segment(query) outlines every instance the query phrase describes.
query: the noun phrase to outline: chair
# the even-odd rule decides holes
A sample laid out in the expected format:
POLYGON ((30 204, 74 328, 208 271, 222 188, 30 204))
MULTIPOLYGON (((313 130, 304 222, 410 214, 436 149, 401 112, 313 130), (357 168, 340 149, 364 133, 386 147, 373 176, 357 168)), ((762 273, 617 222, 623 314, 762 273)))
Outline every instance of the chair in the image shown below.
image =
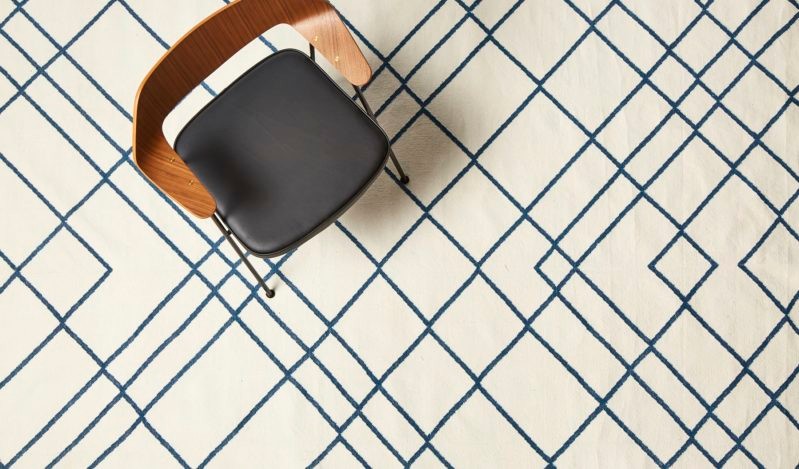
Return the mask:
POLYGON ((333 7, 325 0, 235 0, 198 24, 166 52, 141 83, 134 108, 133 159, 142 172, 162 191, 198 218, 211 218, 271 299, 274 295, 239 247, 239 243, 257 257, 274 257, 290 251, 320 232, 347 210, 372 183, 390 158, 402 183, 408 182, 384 131, 380 128, 360 88, 371 79, 371 68, 333 7), (310 44, 310 55, 291 49, 272 54, 251 68, 195 115, 178 136, 173 150, 162 132, 163 121, 176 104, 235 53, 270 28, 283 23, 293 26, 310 44), (314 61, 317 50, 351 83, 364 108, 360 108, 314 61))

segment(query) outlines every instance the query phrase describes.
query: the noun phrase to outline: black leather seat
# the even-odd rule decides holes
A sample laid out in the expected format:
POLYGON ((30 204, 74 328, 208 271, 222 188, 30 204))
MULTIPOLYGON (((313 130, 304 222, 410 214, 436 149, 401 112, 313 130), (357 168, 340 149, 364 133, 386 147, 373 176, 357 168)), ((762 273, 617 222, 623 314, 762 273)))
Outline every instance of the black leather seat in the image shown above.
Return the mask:
POLYGON ((249 251, 261 257, 278 256, 296 247, 326 227, 354 202, 372 182, 386 163, 389 150, 388 139, 379 126, 366 114, 307 55, 295 50, 283 50, 266 58, 243 75, 199 112, 182 130, 175 143, 176 150, 216 199, 218 212, 233 232, 249 251))

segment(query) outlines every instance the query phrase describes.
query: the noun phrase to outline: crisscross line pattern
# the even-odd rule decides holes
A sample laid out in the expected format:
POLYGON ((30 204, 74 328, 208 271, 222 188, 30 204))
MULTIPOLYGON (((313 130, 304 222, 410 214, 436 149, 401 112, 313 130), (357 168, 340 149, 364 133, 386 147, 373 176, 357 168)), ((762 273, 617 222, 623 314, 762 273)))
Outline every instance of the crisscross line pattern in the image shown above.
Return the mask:
MULTIPOLYGON (((6 221, 0 243, 0 467, 182 466, 373 467, 643 467, 795 467, 799 461, 799 151, 799 62, 799 6, 795 0, 490 0, 332 1, 375 69, 366 91, 412 180, 406 187, 389 167, 359 203, 327 230, 294 252, 257 264, 278 295, 268 302, 212 225, 192 219, 137 172, 130 158, 131 105, 139 79, 172 41, 225 1, 88 0, 78 5, 48 0, 0 0, 0 186, 6 221)), ((166 128, 173 131, 252 62, 285 47, 306 48, 298 36, 280 27, 256 41, 185 99, 166 128)))

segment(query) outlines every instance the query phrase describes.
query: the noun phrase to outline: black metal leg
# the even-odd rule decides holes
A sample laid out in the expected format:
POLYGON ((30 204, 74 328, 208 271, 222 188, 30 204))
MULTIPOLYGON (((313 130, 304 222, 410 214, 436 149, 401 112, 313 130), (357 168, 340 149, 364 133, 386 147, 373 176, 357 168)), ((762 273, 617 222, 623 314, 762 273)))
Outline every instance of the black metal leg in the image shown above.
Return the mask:
POLYGON ((315 48, 312 43, 311 45, 310 43, 310 57, 315 63, 315 48))
MULTIPOLYGON (((407 184, 409 182, 409 178, 404 172, 389 142, 389 155, 400 177, 400 181, 404 184, 407 184)), ((366 112, 376 121, 377 121, 376 117, 371 109, 362 92, 360 87, 353 85, 353 89, 354 88, 358 97, 362 103, 366 112)))
POLYGON ((274 291, 268 287, 264 281, 246 257, 237 244, 232 238, 229 230, 225 228, 216 212, 212 216, 213 221, 233 248, 250 271, 264 290, 267 298, 274 298, 274 291))

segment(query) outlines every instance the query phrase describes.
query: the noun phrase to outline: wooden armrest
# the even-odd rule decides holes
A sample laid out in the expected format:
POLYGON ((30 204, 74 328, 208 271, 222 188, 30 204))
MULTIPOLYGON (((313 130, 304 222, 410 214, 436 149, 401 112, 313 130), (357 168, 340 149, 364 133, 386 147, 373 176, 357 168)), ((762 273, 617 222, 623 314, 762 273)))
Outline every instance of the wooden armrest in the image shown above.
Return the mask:
POLYGON ((198 24, 167 51, 145 78, 139 89, 134 107, 133 130, 133 158, 138 167, 153 183, 187 210, 200 218, 207 218, 215 212, 216 204, 212 196, 166 141, 162 129, 164 120, 174 107, 209 75, 239 50, 266 31, 279 24, 290 24, 340 71, 349 82, 359 86, 368 82, 372 72, 365 58, 333 7, 325 0, 235 0, 198 24))

